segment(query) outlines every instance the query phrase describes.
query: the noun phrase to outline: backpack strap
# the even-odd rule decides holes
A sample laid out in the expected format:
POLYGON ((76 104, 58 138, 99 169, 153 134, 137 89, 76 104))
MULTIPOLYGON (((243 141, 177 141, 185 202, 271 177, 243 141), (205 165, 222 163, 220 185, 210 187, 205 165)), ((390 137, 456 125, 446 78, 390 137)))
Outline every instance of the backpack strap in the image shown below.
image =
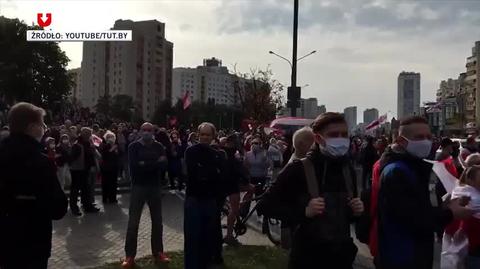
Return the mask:
POLYGON ((349 198, 354 198, 358 195, 356 189, 354 185, 354 181, 352 176, 352 172, 349 165, 347 164, 342 167, 342 171, 345 182, 346 190, 349 198))
POLYGON ((302 158, 301 161, 303 165, 306 180, 309 193, 312 198, 318 198, 319 196, 319 188, 313 164, 308 158, 302 158))

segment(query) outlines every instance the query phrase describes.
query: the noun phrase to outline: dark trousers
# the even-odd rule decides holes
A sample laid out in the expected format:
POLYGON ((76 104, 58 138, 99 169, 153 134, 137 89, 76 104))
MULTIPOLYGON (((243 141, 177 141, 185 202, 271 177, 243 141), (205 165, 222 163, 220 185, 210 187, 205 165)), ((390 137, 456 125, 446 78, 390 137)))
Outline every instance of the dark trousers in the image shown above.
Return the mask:
POLYGON ((216 199, 200 199, 192 197, 187 197, 185 201, 184 224, 184 269, 206 269, 212 261, 215 254, 216 239, 218 236, 218 232, 216 234, 218 210, 216 199))
POLYGON ((113 202, 117 200, 117 184, 118 173, 117 169, 112 171, 102 171, 102 194, 103 202, 113 202))
POLYGON ((150 211, 152 226, 151 235, 151 246, 152 254, 156 256, 161 252, 163 252, 163 222, 162 217, 161 190, 160 186, 143 186, 133 185, 131 191, 128 224, 125 247, 126 257, 135 257, 137 252, 137 242, 139 225, 144 205, 147 203, 150 211))
POLYGON ((77 206, 79 191, 81 195, 81 202, 84 208, 91 208, 92 204, 90 200, 90 191, 88 185, 89 171, 80 170, 82 171, 75 170, 71 170, 71 174, 72 182, 70 192, 70 206, 71 210, 78 210, 78 204, 77 206))
POLYGON ((3 261, 0 264, 0 269, 47 269, 48 263, 48 258, 37 258, 33 259, 26 257, 23 259, 14 259, 10 261, 9 260, 3 261))
POLYGON ((298 236, 294 236, 291 252, 290 251, 289 269, 320 268, 351 269, 353 268, 353 264, 358 250, 353 241, 336 245, 330 244, 317 244, 313 242, 311 238, 307 237, 299 238, 298 236))

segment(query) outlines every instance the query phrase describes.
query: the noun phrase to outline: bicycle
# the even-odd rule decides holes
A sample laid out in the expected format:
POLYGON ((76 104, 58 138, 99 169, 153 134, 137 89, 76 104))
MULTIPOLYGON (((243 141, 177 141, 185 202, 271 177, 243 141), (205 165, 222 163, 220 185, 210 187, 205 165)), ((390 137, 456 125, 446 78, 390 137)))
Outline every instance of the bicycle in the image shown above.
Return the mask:
MULTIPOLYGON (((262 195, 256 197, 248 201, 241 204, 239 212, 240 212, 236 219, 233 229, 233 234, 234 238, 238 238, 240 236, 245 235, 248 229, 247 224, 250 218, 254 213, 257 209, 258 203, 256 203, 262 199, 264 194, 268 189, 271 185, 271 183, 267 183, 263 188, 262 195), (255 202, 255 205, 250 210, 251 202, 255 202)), ((262 223, 262 234, 265 234, 272 243, 277 246, 281 244, 281 221, 276 219, 270 218, 263 216, 262 223)), ((230 205, 227 199, 224 205, 222 211, 222 221, 227 218, 230 212, 230 205)), ((222 225, 223 230, 227 228, 227 225, 222 225)), ((259 184, 257 187, 261 187, 259 184)))

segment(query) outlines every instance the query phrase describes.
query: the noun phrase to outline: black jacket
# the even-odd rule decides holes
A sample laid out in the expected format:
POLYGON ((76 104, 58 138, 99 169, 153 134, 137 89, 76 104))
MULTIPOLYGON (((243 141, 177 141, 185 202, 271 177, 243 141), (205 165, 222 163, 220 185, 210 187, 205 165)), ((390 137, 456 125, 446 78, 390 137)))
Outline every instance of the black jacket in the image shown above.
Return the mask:
POLYGON ((226 196, 223 187, 225 159, 225 152, 217 150, 208 145, 198 144, 190 147, 186 150, 185 157, 188 174, 186 188, 186 196, 204 199, 218 199, 226 196))
POLYGON ((306 178, 302 162, 298 160, 286 166, 279 174, 277 180, 261 201, 257 209, 261 214, 288 222, 296 227, 290 257, 290 268, 319 268, 323 266, 327 268, 350 268, 357 251, 350 234, 350 225, 355 219, 349 206, 348 201, 344 194, 347 190, 345 178, 342 171, 345 166, 350 170, 350 181, 353 187, 353 197, 357 195, 355 174, 348 158, 340 159, 333 159, 322 154, 318 148, 308 154, 308 158, 312 161, 320 191, 320 196, 324 197, 326 205, 326 210, 324 214, 313 218, 306 218, 305 210, 311 198, 308 190, 306 178), (325 166, 326 170, 324 182, 321 184, 325 166))
POLYGON ((118 144, 116 145, 118 149, 111 151, 112 145, 104 142, 100 146, 100 152, 102 156, 101 169, 102 172, 114 172, 119 170, 119 155, 120 150, 118 144))
POLYGON ((12 134, 8 139, 4 140, 0 146, 0 169, 1 173, 0 182, 0 261, 7 259, 24 259, 47 258, 51 255, 52 220, 60 220, 67 212, 67 199, 61 188, 55 172, 54 164, 41 152, 42 148, 41 144, 29 136, 24 135, 12 134))
POLYGON ((431 205, 431 193, 429 189, 432 165, 399 150, 395 151, 388 149, 382 157, 381 166, 381 184, 378 201, 378 208, 379 258, 382 268, 399 268, 428 269, 432 268, 433 254, 434 232, 440 228, 444 228, 453 218, 451 210, 431 205))

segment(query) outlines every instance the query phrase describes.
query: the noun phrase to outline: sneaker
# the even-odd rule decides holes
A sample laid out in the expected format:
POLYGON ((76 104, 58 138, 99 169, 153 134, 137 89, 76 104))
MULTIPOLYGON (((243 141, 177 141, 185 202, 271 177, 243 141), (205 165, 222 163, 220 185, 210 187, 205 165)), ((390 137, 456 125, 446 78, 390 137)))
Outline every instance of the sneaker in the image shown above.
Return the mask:
POLYGON ((227 236, 223 239, 224 243, 228 245, 229 246, 233 247, 237 247, 242 245, 236 238, 227 236))
POLYGON ((163 252, 161 252, 158 254, 159 255, 155 257, 155 261, 158 263, 170 263, 171 259, 163 252))
POLYGON ((135 264, 134 257, 126 257, 124 261, 122 262, 121 267, 126 269, 133 268, 135 264))

